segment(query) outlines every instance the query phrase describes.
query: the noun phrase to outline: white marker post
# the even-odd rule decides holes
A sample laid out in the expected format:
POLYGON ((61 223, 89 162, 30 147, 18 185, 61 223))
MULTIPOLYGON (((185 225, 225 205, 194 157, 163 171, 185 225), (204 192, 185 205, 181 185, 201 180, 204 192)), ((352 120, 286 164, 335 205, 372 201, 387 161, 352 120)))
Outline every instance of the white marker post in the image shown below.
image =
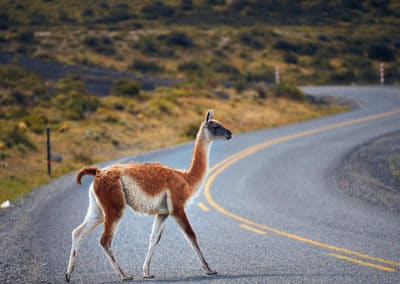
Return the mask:
POLYGON ((379 70, 380 72, 380 81, 381 85, 384 85, 384 80, 385 82, 384 75, 384 63, 382 62, 381 61, 379 70))
POLYGON ((279 85, 280 83, 280 70, 278 65, 276 65, 275 68, 275 81, 276 85, 279 85))

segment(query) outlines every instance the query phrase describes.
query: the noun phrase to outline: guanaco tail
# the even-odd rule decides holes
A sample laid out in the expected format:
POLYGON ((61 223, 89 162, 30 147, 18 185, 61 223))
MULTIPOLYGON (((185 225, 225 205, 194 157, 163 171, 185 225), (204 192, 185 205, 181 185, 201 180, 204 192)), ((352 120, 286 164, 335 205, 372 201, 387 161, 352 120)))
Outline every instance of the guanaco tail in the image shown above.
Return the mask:
POLYGON ((118 276, 123 280, 129 280, 133 278, 123 272, 116 260, 111 249, 112 240, 119 222, 127 205, 134 211, 155 216, 146 257, 143 266, 143 277, 148 278, 155 277, 149 273, 150 262, 156 246, 159 242, 167 220, 168 216, 172 216, 197 255, 205 272, 209 275, 217 273, 209 267, 201 252, 196 237, 185 212, 185 205, 201 188, 206 177, 209 164, 209 152, 213 140, 219 139, 230 140, 233 134, 219 122, 213 119, 213 113, 210 109, 206 114, 206 118, 199 128, 195 141, 191 164, 188 170, 181 170, 170 168, 158 163, 139 163, 115 164, 102 169, 92 166, 83 168, 76 174, 76 181, 79 185, 84 175, 93 175, 94 179, 89 188, 89 203, 86 216, 82 224, 72 231, 72 244, 67 271, 65 277, 69 281, 74 267, 78 250, 83 239, 98 225, 103 224, 104 228, 101 236, 100 243, 103 248, 110 263, 118 276))

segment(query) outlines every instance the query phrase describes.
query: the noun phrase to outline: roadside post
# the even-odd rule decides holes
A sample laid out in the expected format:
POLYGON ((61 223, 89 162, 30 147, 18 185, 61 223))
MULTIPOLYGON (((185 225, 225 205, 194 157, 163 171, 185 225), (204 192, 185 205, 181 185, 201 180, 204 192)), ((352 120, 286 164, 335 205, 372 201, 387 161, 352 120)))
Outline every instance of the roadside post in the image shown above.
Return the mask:
POLYGON ((50 135, 50 127, 48 126, 47 125, 46 130, 47 152, 47 172, 50 177, 51 174, 51 152, 50 135))
POLYGON ((382 62, 381 61, 379 70, 380 72, 380 81, 381 85, 384 85, 384 80, 385 82, 384 75, 384 63, 382 62))

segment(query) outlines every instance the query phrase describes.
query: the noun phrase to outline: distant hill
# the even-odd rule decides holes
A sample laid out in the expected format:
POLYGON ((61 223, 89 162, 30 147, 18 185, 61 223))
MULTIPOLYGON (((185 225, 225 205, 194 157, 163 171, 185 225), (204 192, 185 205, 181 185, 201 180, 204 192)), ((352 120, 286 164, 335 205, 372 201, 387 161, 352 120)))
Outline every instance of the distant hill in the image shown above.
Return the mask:
POLYGON ((51 0, 31 1, 0 1, 0 50, 39 58, 56 60, 62 62, 107 68, 147 75, 158 75, 191 80, 201 80, 204 87, 226 81, 243 85, 274 82, 274 66, 279 64, 283 80, 297 84, 378 84, 380 62, 385 62, 385 82, 389 84, 399 83, 400 39, 397 35, 400 24, 400 2, 392 0, 373 0, 367 1, 345 0, 321 1, 234 0, 128 1, 107 0, 99 1, 55 1, 51 0))

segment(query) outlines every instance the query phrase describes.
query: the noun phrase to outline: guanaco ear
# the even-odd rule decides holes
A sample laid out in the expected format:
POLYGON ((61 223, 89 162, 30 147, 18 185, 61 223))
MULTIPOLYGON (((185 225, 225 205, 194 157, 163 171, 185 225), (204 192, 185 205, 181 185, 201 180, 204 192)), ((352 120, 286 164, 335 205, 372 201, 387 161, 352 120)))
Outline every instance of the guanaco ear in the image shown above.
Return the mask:
POLYGON ((213 117, 213 111, 212 110, 208 110, 205 121, 208 123, 213 117))

